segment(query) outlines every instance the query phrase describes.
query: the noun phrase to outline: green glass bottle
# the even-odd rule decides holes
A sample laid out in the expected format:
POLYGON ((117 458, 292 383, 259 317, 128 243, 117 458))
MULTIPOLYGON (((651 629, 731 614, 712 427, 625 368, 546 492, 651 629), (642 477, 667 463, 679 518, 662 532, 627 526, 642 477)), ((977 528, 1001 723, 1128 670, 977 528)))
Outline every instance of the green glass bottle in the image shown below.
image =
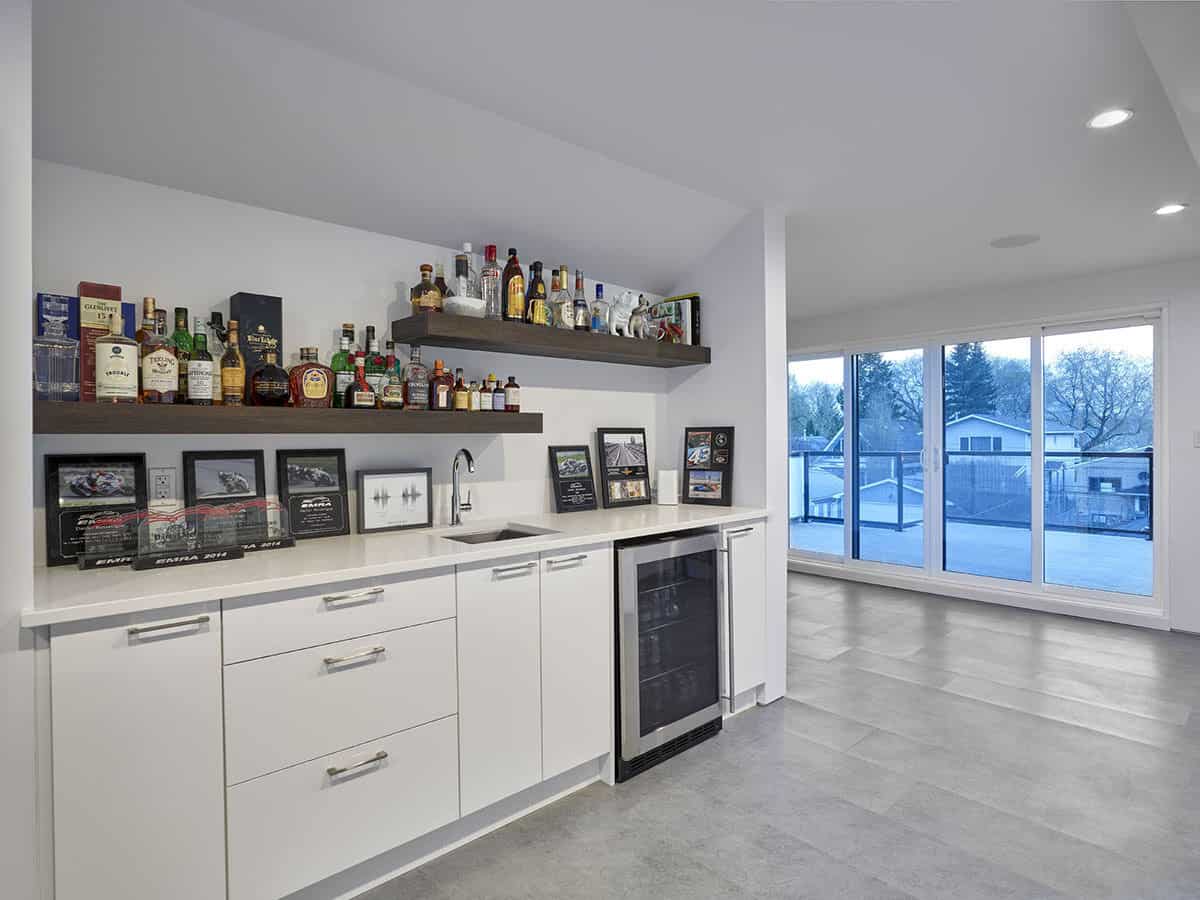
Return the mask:
POLYGON ((178 388, 175 394, 175 402, 182 404, 188 403, 188 362, 193 351, 193 338, 188 329, 188 309, 177 306, 174 310, 175 318, 175 329, 170 338, 176 349, 179 373, 178 382, 178 388))
POLYGON ((351 351, 351 345, 354 334, 354 325, 350 323, 343 323, 339 348, 331 360, 330 367, 334 373, 333 407, 343 408, 346 389, 354 383, 355 377, 354 355, 351 351))

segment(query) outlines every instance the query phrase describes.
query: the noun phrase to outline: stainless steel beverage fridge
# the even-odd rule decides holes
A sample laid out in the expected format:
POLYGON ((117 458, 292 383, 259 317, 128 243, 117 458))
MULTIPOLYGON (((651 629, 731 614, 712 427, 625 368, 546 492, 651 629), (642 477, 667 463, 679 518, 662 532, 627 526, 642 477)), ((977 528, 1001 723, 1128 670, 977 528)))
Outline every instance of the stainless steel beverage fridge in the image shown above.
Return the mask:
POLYGON ((623 781, 721 731, 720 684, 720 629, 719 600, 721 587, 720 540, 716 532, 692 532, 618 544, 616 565, 618 645, 616 707, 617 781, 623 781))

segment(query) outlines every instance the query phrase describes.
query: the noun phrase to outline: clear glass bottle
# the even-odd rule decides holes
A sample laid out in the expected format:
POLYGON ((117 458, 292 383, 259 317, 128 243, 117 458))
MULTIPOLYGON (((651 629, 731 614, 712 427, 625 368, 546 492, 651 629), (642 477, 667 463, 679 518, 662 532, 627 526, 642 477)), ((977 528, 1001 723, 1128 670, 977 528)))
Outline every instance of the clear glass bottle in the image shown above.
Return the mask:
POLYGON ((289 374, 291 405, 295 407, 305 407, 328 408, 333 404, 336 379, 333 369, 319 362, 318 347, 301 347, 300 352, 300 363, 292 367, 289 374))
POLYGON ((65 322, 47 322, 43 334, 33 338, 33 380, 34 394, 39 399, 53 401, 77 401, 79 397, 79 342, 66 336, 65 322))
POLYGON ((573 299, 569 284, 569 270, 564 264, 555 272, 551 289, 552 293, 551 303, 553 326, 562 329, 574 329, 574 318, 573 299))
POLYGON ((468 392, 468 411, 473 412, 477 412, 481 411, 481 400, 482 394, 479 382, 473 381, 469 383, 468 392))
POLYGON ((408 409, 425 410, 429 408, 430 387, 428 370, 421 361, 420 348, 415 346, 411 350, 410 360, 406 368, 405 387, 405 405, 408 409))
POLYGON ((167 336, 161 333, 155 297, 143 297, 143 327, 135 334, 140 346, 141 366, 141 403, 174 403, 179 386, 179 366, 175 346, 167 336))
POLYGON ((450 288, 445 279, 444 267, 442 263, 437 263, 435 267, 435 277, 434 282, 441 294, 443 298, 449 297, 455 294, 450 288))
POLYGON ((344 401, 345 392, 354 379, 354 366, 351 348, 354 332, 354 323, 343 323, 337 352, 332 356, 330 368, 334 374, 333 395, 333 407, 341 408, 344 401))
POLYGON ((245 382, 245 361, 239 348, 238 331, 239 324, 237 319, 230 319, 228 325, 228 339, 225 351, 221 358, 220 369, 223 405, 240 406, 244 405, 245 382))
POLYGON ((475 259, 470 242, 463 242, 462 250, 455 258, 455 294, 461 297, 480 298, 480 275, 475 264, 475 259))
POLYGON ((175 321, 175 329, 169 338, 175 347, 178 364, 178 385, 175 399, 176 403, 189 403, 190 395, 188 380, 189 374, 188 364, 193 348, 193 339, 188 330, 188 309, 183 307, 176 307, 174 311, 175 321))
POLYGON ((609 334, 609 303, 604 299, 603 284, 597 283, 595 287, 595 299, 591 308, 591 332, 599 334, 609 334))
POLYGON ((194 333, 192 337, 192 349, 186 364, 187 368, 187 400, 190 405, 212 406, 214 360, 208 349, 208 338, 205 327, 198 316, 194 323, 194 333))
POLYGON ((520 386, 516 381, 514 376, 509 376, 507 382, 504 387, 504 411, 509 412, 520 412, 520 386))
POLYGON ((285 406, 289 404, 290 396, 290 384, 289 373, 278 364, 278 355, 276 349, 263 350, 263 362, 253 373, 250 378, 249 399, 253 406, 285 406))
POLYGON ((126 338, 122 332, 122 320, 120 314, 110 314, 110 333, 97 338, 95 347, 96 369, 95 373, 96 393, 96 403, 140 403, 139 381, 140 361, 138 341, 126 338))
POLYGON ((497 385, 497 378, 494 373, 488 373, 481 390, 480 407, 482 411, 493 411, 493 394, 497 385))
POLYGON ((573 302, 573 328, 577 331, 590 331, 591 323, 591 312, 584 293, 584 280, 583 273, 579 270, 575 271, 575 286, 573 302))
POLYGON ((486 245, 484 262, 480 274, 480 283, 481 297, 483 301, 485 318, 492 319, 502 319, 502 271, 497 262, 497 250, 496 245, 486 245))

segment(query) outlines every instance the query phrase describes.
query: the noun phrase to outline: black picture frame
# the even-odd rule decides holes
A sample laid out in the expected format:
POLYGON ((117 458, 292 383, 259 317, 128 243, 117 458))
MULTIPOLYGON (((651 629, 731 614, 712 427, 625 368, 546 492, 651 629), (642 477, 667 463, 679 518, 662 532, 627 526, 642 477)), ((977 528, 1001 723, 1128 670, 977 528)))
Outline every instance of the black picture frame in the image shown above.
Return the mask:
POLYGON ((597 453, 600 466, 601 498, 604 508, 619 508, 651 504, 651 500, 648 462, 649 458, 645 428, 597 428, 597 453), (636 446, 640 444, 641 461, 637 460, 636 446), (620 451, 614 455, 614 447, 620 451))
POLYGON ((281 506, 288 512, 288 526, 293 538, 304 539, 346 535, 350 533, 349 491, 344 448, 330 448, 326 449, 279 449, 276 453, 277 490, 281 506))
POLYGON ((549 462, 554 491, 556 512, 565 513, 597 509, 597 502, 594 477, 588 445, 561 445, 549 447, 549 462), (578 460, 563 459, 561 455, 568 454, 576 455, 581 453, 583 457, 582 462, 585 468, 582 472, 577 469, 578 460))
POLYGON ((98 526, 106 531, 100 544, 107 548, 101 557, 89 562, 111 566, 132 563, 139 549, 139 527, 148 507, 146 457, 144 453, 120 453, 116 454, 52 454, 44 457, 44 474, 47 566, 81 564, 86 551, 84 533, 97 520, 114 520, 114 525, 98 526), (120 479, 120 487, 114 484, 113 478, 120 479), (132 476, 132 493, 127 489, 132 476))
MULTIPOLYGON (((245 548, 255 549, 267 539, 268 529, 264 454, 261 449, 249 450, 184 451, 182 455, 185 508, 238 506, 236 525, 238 542, 245 548), (226 463, 225 469, 208 463, 226 463), (253 484, 248 483, 252 472, 253 484)), ((269 541, 272 546, 283 545, 277 541, 269 541)))
POLYGON ((684 427, 683 481, 680 501, 685 504, 715 506, 732 506, 733 478, 734 426, 711 426, 707 427, 684 427))
MULTIPOLYGON (((417 467, 368 470, 360 470, 356 473, 357 489, 357 531, 361 534, 366 534, 431 527, 433 523, 432 482, 432 469, 417 467), (421 482, 424 504, 413 503, 412 513, 423 507, 424 518, 420 520, 404 520, 397 524, 380 524, 381 517, 386 523, 390 512, 384 508, 390 505, 391 493, 384 482, 388 480, 414 480, 421 482), (379 507, 368 510, 366 500, 368 491, 372 491, 372 507, 379 507), (373 492, 383 488, 382 498, 373 492)), ((400 491, 402 497, 407 491, 407 484, 400 491)), ((414 501, 422 495, 416 494, 414 501)))

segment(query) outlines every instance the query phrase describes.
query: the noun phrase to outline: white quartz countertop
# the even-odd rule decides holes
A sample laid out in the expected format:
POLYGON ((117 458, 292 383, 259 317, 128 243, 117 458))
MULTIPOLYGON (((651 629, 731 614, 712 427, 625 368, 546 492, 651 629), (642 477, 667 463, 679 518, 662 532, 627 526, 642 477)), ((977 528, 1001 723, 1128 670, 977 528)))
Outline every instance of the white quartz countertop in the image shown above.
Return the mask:
POLYGON ((303 540, 290 548, 249 553, 242 559, 141 572, 126 568, 82 571, 70 566, 35 569, 33 606, 22 611, 21 626, 29 628, 131 613, 167 609, 177 606, 361 578, 411 572, 646 536, 674 530, 716 526, 766 517, 766 510, 758 508, 648 505, 624 509, 520 516, 509 519, 469 520, 462 526, 303 540), (451 540, 445 535, 483 531, 506 525, 526 526, 555 532, 476 546, 451 540))

